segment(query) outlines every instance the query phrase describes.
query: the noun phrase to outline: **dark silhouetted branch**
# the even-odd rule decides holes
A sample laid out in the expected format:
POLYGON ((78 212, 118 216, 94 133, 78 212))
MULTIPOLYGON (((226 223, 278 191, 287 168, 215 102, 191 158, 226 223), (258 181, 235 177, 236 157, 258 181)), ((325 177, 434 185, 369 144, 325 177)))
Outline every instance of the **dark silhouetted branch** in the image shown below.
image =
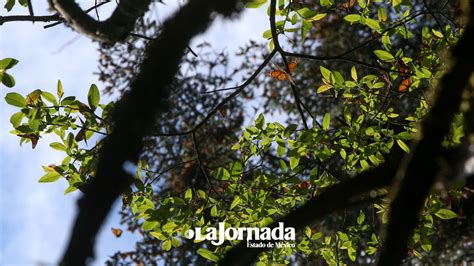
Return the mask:
POLYGON ((212 14, 216 12, 229 16, 235 11, 238 0, 192 0, 178 11, 175 16, 165 22, 159 38, 150 42, 146 48, 145 57, 140 67, 139 72, 131 83, 129 92, 125 94, 116 104, 112 117, 112 133, 105 138, 99 153, 99 161, 95 175, 82 198, 78 201, 79 211, 69 242, 68 246, 62 259, 62 265, 85 265, 88 258, 92 258, 95 239, 114 202, 133 182, 133 178, 123 168, 125 162, 137 162, 143 146, 143 138, 151 129, 157 114, 168 110, 167 101, 170 86, 178 69, 180 61, 186 50, 187 46, 192 38, 206 29, 213 18, 212 14))
POLYGON ((50 0, 50 3, 53 9, 57 10, 59 13, 68 23, 74 30, 97 41, 112 43, 124 40, 130 33, 133 29, 137 19, 143 16, 151 2, 151 0, 123 0, 119 2, 117 7, 108 19, 104 21, 97 21, 90 16, 73 0, 50 0))
POLYGON ((19 21, 28 22, 42 22, 63 21, 63 20, 60 16, 56 14, 56 15, 39 16, 21 15, 1 16, 0 17, 0 25, 10 22, 21 22, 19 21))
MULTIPOLYGON (((471 8, 469 21, 463 35, 456 46, 452 51, 452 65, 443 76, 438 85, 438 98, 428 114, 421 123, 420 138, 414 141, 412 145, 413 152, 404 161, 396 176, 396 181, 391 191, 395 196, 391 204, 389 221, 387 229, 387 234, 381 250, 378 265, 400 265, 407 254, 406 250, 409 239, 418 223, 418 217, 436 177, 439 168, 436 163, 442 149, 441 144, 444 138, 449 132, 452 119, 459 110, 459 106, 462 99, 462 94, 474 70, 474 36, 473 11, 471 8)), ((471 6, 474 1, 470 0, 471 6)))

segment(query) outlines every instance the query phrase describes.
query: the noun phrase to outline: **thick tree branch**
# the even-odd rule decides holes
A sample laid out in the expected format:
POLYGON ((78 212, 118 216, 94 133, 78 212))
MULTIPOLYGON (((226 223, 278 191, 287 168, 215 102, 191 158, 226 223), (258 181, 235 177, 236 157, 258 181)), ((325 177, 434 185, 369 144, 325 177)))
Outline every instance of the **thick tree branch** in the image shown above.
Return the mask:
POLYGON ((143 16, 151 2, 151 0, 124 0, 120 1, 117 7, 109 18, 104 21, 98 21, 86 14, 74 0, 50 0, 50 3, 53 9, 57 10, 73 29, 97 41, 112 43, 123 40, 128 36, 133 29, 137 19, 143 16))
MULTIPOLYGON (((65 21, 59 14, 39 16, 36 16, 30 12, 30 15, 16 15, 4 16, 0 16, 0 25, 10 22, 54 22, 54 23, 44 26, 45 29, 48 28, 58 25, 65 22, 65 21)), ((101 6, 111 2, 110 1, 106 1, 97 4, 85 10, 85 13, 88 13, 94 10, 96 10, 101 6)))
MULTIPOLYGON (((404 162, 398 172, 392 192, 396 192, 396 196, 391 204, 391 210, 386 239, 382 247, 378 265, 400 265, 406 254, 407 243, 414 229, 418 223, 418 215, 434 182, 437 172, 436 160, 442 149, 441 144, 444 138, 449 132, 452 119, 459 108, 463 91, 468 83, 474 69, 474 54, 472 50, 474 43, 473 9, 470 9, 470 19, 463 35, 456 46, 452 51, 452 66, 444 75, 438 85, 439 90, 437 99, 431 110, 422 123, 420 133, 421 137, 412 144, 414 148, 410 157, 405 158, 404 162)), ((471 8, 474 1, 470 0, 471 8)))
POLYGON ((62 265, 85 265, 88 258, 93 257, 93 249, 96 236, 113 203, 124 190, 129 187, 133 180, 122 167, 126 161, 134 162, 138 160, 143 145, 142 138, 150 131, 157 113, 163 112, 168 109, 166 101, 169 93, 169 87, 178 69, 180 61, 192 37, 205 30, 213 18, 212 13, 216 11, 224 15, 231 15, 235 8, 238 0, 192 0, 182 8, 181 8, 175 16, 164 23, 162 32, 159 38, 150 42, 146 50, 146 55, 140 67, 140 71, 131 84, 131 90, 117 103, 113 114, 112 133, 106 137, 100 151, 99 161, 95 176, 83 197, 79 201, 79 211, 69 243, 62 260, 62 265))

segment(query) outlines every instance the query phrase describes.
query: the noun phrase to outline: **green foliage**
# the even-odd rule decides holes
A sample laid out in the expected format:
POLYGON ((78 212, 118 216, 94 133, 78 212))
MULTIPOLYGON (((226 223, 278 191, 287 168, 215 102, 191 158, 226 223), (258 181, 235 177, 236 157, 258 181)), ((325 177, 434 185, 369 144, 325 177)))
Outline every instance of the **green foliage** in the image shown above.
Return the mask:
MULTIPOLYGON (((15 0, 4 0, 6 1, 4 5, 4 7, 7 11, 11 11, 14 6, 16 2, 15 0)), ((28 4, 27 0, 18 0, 18 2, 21 6, 26 7, 28 6, 28 4)))
MULTIPOLYGON (((399 99, 417 91, 439 77, 441 72, 440 53, 458 39, 453 30, 447 26, 444 32, 428 28, 423 29, 421 38, 424 45, 415 56, 393 48, 392 42, 414 39, 409 27, 392 27, 398 23, 412 21, 410 3, 406 1, 390 1, 395 12, 390 15, 374 1, 360 1, 354 3, 350 13, 345 13, 343 22, 355 28, 363 27, 381 38, 374 40, 374 48, 370 54, 379 65, 385 69, 383 73, 366 69, 363 64, 344 69, 335 69, 322 63, 318 66, 322 77, 312 93, 322 96, 330 96, 341 103, 342 108, 317 114, 311 128, 305 129, 296 124, 283 125, 277 122, 268 122, 261 113, 252 124, 243 130, 240 138, 231 148, 235 159, 213 169, 206 188, 190 185, 179 192, 157 198, 149 165, 144 159, 138 163, 134 188, 123 195, 125 207, 130 207, 136 221, 168 251, 183 244, 186 230, 197 227, 217 227, 218 222, 224 222, 227 227, 261 227, 269 224, 345 178, 321 166, 313 167, 319 163, 334 162, 343 174, 350 176, 374 167, 388 160, 387 156, 395 145, 410 154, 409 142, 416 136, 418 124, 429 110, 428 98, 421 98, 413 111, 403 112, 386 104, 385 91, 395 91, 399 99), (275 155, 277 164, 269 169, 262 163, 268 154, 275 155), (397 90, 395 86, 405 80, 411 80, 406 92, 397 90), (399 129, 395 130, 392 125, 401 125, 399 129)), ((65 157, 58 165, 43 166, 45 173, 38 182, 55 182, 63 177, 69 184, 66 194, 82 188, 94 174, 98 149, 101 145, 100 136, 107 135, 110 129, 109 118, 114 103, 100 104, 100 94, 96 85, 90 86, 86 104, 71 96, 65 96, 62 84, 58 81, 55 94, 38 89, 24 96, 14 92, 6 94, 6 103, 19 108, 10 118, 14 134, 20 137, 20 143, 31 142, 34 148, 43 134, 55 134, 59 140, 49 144, 51 148, 64 153, 65 157), (89 142, 96 142, 89 149, 89 142)), ((387 200, 378 200, 372 207, 359 209, 355 215, 344 218, 344 227, 336 227, 331 230, 321 224, 310 225, 297 235, 294 247, 277 248, 261 254, 257 265, 288 263, 294 254, 305 257, 319 257, 329 265, 355 264, 362 253, 374 257, 380 246, 378 225, 387 222, 387 200)), ((276 26, 279 34, 297 34, 302 43, 315 23, 323 22, 339 3, 331 0, 320 0, 321 9, 317 11, 286 0, 280 0, 278 6, 276 26)), ((443 200, 441 193, 433 191, 422 210, 420 224, 412 236, 409 249, 412 253, 420 256, 432 249, 431 239, 438 221, 458 217, 443 200)), ((196 253, 210 261, 217 261, 237 241, 227 241, 221 246, 213 246, 206 241, 196 253)), ((463 136, 464 118, 459 114, 453 122, 450 133, 442 144, 446 147, 459 145, 463 136)), ((12 59, 0 60, 0 75, 7 76, 5 71, 17 63, 12 59)), ((250 8, 257 8, 266 4, 268 0, 254 0, 246 5, 250 8)), ((271 30, 266 30, 262 35, 272 43, 271 30)), ((383 196, 388 192, 380 189, 375 196, 383 196)))
POLYGON ((14 86, 15 85, 15 81, 13 77, 13 76, 6 72, 9 68, 10 69, 15 66, 18 62, 18 60, 11 58, 5 58, 1 60, 0 61, 0 80, 2 84, 10 88, 14 86))
POLYGON ((106 135, 109 130, 107 120, 114 103, 104 104, 99 103, 100 97, 98 89, 95 85, 91 86, 88 96, 89 105, 81 102, 73 96, 64 97, 64 90, 60 81, 58 81, 57 96, 47 91, 35 90, 24 96, 14 92, 7 93, 5 99, 7 103, 20 109, 10 117, 10 121, 14 129, 11 133, 20 137, 20 144, 31 141, 33 149, 40 142, 40 138, 46 134, 55 134, 59 140, 48 144, 53 149, 65 153, 65 157, 59 165, 42 166, 46 173, 38 180, 42 183, 55 182, 62 177, 66 179, 70 186, 65 192, 67 194, 81 187, 93 175, 95 165, 97 161, 96 154, 101 140, 93 135, 106 135), (95 144, 90 149, 88 140, 94 140, 95 144))

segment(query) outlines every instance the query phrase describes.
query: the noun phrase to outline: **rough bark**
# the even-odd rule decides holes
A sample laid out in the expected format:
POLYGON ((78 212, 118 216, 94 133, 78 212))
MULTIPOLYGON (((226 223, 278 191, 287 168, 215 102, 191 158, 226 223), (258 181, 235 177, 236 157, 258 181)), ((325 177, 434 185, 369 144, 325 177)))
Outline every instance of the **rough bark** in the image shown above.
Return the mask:
POLYGON ((57 10, 74 30, 97 41, 112 43, 124 40, 130 33, 133 29, 137 19, 142 17, 147 10, 151 2, 150 0, 121 0, 113 13, 106 21, 98 21, 94 19, 81 9, 81 7, 73 0, 50 0, 50 3, 53 9, 57 10))

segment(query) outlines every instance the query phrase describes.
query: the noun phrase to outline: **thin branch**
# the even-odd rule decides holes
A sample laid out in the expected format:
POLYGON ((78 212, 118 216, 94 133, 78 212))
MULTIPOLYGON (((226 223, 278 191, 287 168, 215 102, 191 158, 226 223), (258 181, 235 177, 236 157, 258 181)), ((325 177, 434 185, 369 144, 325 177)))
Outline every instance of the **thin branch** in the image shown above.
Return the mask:
POLYGON ((286 55, 279 42, 275 18, 276 14, 276 0, 271 0, 270 7, 270 14, 269 16, 272 39, 274 44, 274 48, 281 56, 284 62, 285 68, 286 68, 286 72, 289 77, 290 85, 291 90, 296 103, 297 108, 303 122, 304 128, 309 129, 303 110, 301 106, 301 101, 297 92, 296 87, 294 83, 291 79, 291 73, 286 55))
POLYGON ((474 19, 473 1, 470 1, 471 7, 469 21, 463 35, 452 52, 453 65, 443 76, 438 84, 439 90, 437 100, 426 117, 422 120, 420 134, 423 138, 414 140, 411 156, 405 159, 397 174, 395 183, 392 192, 395 196, 391 204, 390 218, 387 229, 387 235, 381 250, 378 265, 400 265, 406 254, 406 248, 410 237, 418 223, 418 217, 436 177, 439 167, 435 162, 441 151, 441 144, 444 138, 449 132, 453 117, 459 110, 463 92, 474 70, 474 53, 472 49, 474 45, 474 19))
POLYGON ((423 3, 425 7, 428 11, 432 17, 435 21, 435 22, 442 33, 443 37, 449 46, 451 47, 451 44, 448 39, 445 31, 440 22, 434 13, 431 9, 426 1, 427 0, 423 0, 423 3))
POLYGON ((60 16, 56 14, 56 15, 37 16, 25 15, 18 15, 4 16, 0 16, 0 25, 3 25, 4 23, 13 22, 43 22, 60 21, 64 21, 60 16))
MULTIPOLYGON (((144 39, 150 41, 155 39, 156 38, 149 37, 142 34, 134 33, 130 33, 130 37, 131 36, 144 39)), ((190 52, 196 57, 198 57, 198 56, 188 45, 187 48, 189 51, 190 52)))
POLYGON ((243 83, 237 87, 233 87, 232 89, 236 89, 234 92, 225 98, 218 104, 207 114, 205 118, 204 118, 191 129, 187 131, 180 132, 162 133, 153 133, 149 136, 163 136, 167 137, 172 136, 177 136, 188 135, 196 131, 200 128, 214 115, 226 104, 233 99, 243 91, 258 75, 274 56, 276 54, 276 50, 273 50, 265 59, 262 63, 250 77, 243 83))
POLYGON ((175 14, 176 15, 165 22, 159 39, 150 42, 147 47, 144 59, 140 66, 140 70, 130 85, 130 90, 116 104, 112 115, 113 123, 112 133, 105 138, 99 152, 99 160, 96 171, 96 175, 92 179, 87 191, 79 201, 79 212, 66 250, 60 265, 86 265, 87 259, 93 257, 94 243, 99 230, 111 209, 113 203, 133 182, 133 177, 122 168, 125 162, 137 163, 143 147, 143 139, 151 129, 157 115, 168 110, 167 99, 172 82, 178 70, 180 61, 186 51, 186 47, 194 36, 205 30, 215 16, 211 16, 215 11, 229 17, 235 10, 238 0, 191 0, 175 14))
MULTIPOLYGON (((389 158, 383 165, 367 170, 348 180, 332 186, 311 199, 304 205, 292 211, 285 216, 273 223, 267 227, 274 228, 278 227, 278 223, 283 222, 286 227, 292 227, 296 230, 300 230, 317 220, 335 211, 344 209, 354 204, 358 197, 377 189, 390 185, 403 155, 403 152, 399 149, 394 147, 394 149, 388 157, 389 158)), ((221 265, 250 265, 264 249, 247 248, 247 241, 241 241, 225 254, 224 258, 218 263, 221 265)))

